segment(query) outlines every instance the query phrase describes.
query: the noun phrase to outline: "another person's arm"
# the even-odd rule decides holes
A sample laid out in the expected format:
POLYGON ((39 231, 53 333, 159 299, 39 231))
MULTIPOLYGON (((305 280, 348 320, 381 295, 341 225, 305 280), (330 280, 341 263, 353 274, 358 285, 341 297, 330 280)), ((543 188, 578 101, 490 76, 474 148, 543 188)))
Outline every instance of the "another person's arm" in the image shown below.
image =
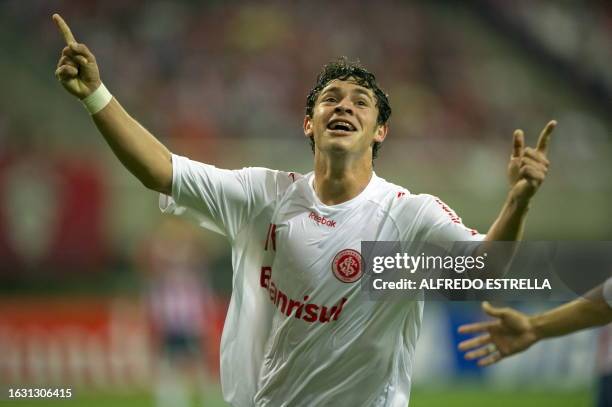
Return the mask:
POLYGON ((483 308, 486 313, 496 318, 495 320, 464 325, 458 328, 460 333, 481 333, 481 335, 459 343, 459 350, 467 351, 465 358, 470 360, 477 359, 480 366, 487 366, 507 357, 525 350, 535 343, 543 339, 569 334, 584 329, 603 325, 612 322, 612 277, 603 284, 592 290, 583 297, 543 313, 530 316, 510 308, 497 308, 492 306, 487 302, 483 302, 483 308))
MULTIPOLYGON (((93 121, 115 154, 124 166, 148 188, 167 194, 171 194, 172 184, 172 164, 170 151, 149 132, 126 112, 114 97, 98 111, 92 114, 93 121)), ((98 96, 104 90, 95 57, 84 44, 77 43, 68 26, 58 14, 54 14, 53 19, 60 30, 67 45, 63 50, 57 66, 56 76, 67 91, 81 100, 98 96)))

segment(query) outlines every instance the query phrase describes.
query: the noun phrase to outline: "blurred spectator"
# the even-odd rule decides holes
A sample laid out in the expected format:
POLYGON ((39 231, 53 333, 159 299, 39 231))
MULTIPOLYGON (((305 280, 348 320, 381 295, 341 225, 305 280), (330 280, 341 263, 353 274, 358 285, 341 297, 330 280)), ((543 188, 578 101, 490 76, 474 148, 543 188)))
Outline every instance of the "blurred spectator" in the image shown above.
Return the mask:
MULTIPOLYGON (((206 343, 212 340, 208 332, 213 329, 214 317, 214 304, 213 295, 206 281, 208 272, 202 243, 193 228, 179 220, 164 218, 160 224, 156 226, 143 245, 140 260, 140 267, 146 277, 146 300, 152 331, 154 357, 152 359, 156 365, 156 379, 154 383, 156 404, 161 407, 170 405, 180 407, 191 405, 193 391, 204 393, 208 374, 206 370, 206 343)), ((201 403, 204 403, 205 395, 201 393, 201 403)))

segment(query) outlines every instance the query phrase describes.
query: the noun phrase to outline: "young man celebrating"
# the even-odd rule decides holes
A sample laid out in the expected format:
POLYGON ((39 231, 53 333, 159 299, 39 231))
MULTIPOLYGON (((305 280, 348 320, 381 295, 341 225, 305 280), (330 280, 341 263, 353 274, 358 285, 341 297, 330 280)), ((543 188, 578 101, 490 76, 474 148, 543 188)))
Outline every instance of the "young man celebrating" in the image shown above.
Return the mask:
MULTIPOLYGON (((200 224, 225 235, 233 247, 233 291, 221 342, 221 381, 225 400, 236 406, 404 406, 408 403, 414 352, 422 315, 422 301, 410 297, 403 301, 367 301, 358 284, 363 271, 360 249, 361 241, 454 241, 481 240, 485 237, 464 226, 454 212, 432 195, 415 195, 376 176, 372 168, 372 158, 387 135, 391 110, 386 95, 380 90, 373 75, 361 67, 342 60, 325 66, 308 98, 303 128, 314 149, 314 172, 304 175, 259 168, 226 171, 173 154, 128 114, 102 84, 94 55, 82 44, 77 43, 65 22, 57 15, 52 16, 66 40, 55 74, 66 90, 83 101, 97 127, 121 162, 147 187, 163 194, 161 201, 164 211, 180 214, 188 212, 197 218, 200 224)), ((514 133, 514 146, 508 169, 511 189, 501 212, 485 238, 489 240, 517 240, 521 235, 529 203, 546 176, 548 165, 546 150, 555 122, 550 122, 541 134, 536 148, 525 148, 521 130, 514 133)))

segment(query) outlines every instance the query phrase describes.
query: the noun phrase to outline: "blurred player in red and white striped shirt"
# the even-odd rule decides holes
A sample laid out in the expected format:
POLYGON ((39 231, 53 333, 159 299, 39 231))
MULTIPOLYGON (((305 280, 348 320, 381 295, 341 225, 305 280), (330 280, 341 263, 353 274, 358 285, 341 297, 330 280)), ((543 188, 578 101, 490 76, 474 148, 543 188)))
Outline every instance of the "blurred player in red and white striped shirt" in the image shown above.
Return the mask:
POLYGON ((154 358, 156 365, 156 383, 155 388, 156 402, 159 407, 170 405, 180 407, 190 405, 191 395, 194 389, 203 396, 204 382, 207 380, 205 346, 214 308, 212 293, 207 284, 207 267, 202 248, 202 243, 189 225, 177 219, 164 218, 147 240, 143 243, 139 258, 140 267, 146 276, 145 287, 145 302, 152 331, 154 358))

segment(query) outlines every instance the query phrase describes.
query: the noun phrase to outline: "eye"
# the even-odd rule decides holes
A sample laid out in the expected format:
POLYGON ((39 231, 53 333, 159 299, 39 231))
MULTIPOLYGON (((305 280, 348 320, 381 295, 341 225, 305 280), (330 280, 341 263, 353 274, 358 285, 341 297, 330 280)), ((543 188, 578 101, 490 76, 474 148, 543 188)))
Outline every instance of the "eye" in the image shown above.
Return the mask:
POLYGON ((357 103, 357 105, 362 106, 367 106, 367 102, 364 100, 358 100, 357 103))
POLYGON ((337 100, 333 97, 329 96, 323 99, 325 100, 322 101, 327 102, 334 102, 337 100))

